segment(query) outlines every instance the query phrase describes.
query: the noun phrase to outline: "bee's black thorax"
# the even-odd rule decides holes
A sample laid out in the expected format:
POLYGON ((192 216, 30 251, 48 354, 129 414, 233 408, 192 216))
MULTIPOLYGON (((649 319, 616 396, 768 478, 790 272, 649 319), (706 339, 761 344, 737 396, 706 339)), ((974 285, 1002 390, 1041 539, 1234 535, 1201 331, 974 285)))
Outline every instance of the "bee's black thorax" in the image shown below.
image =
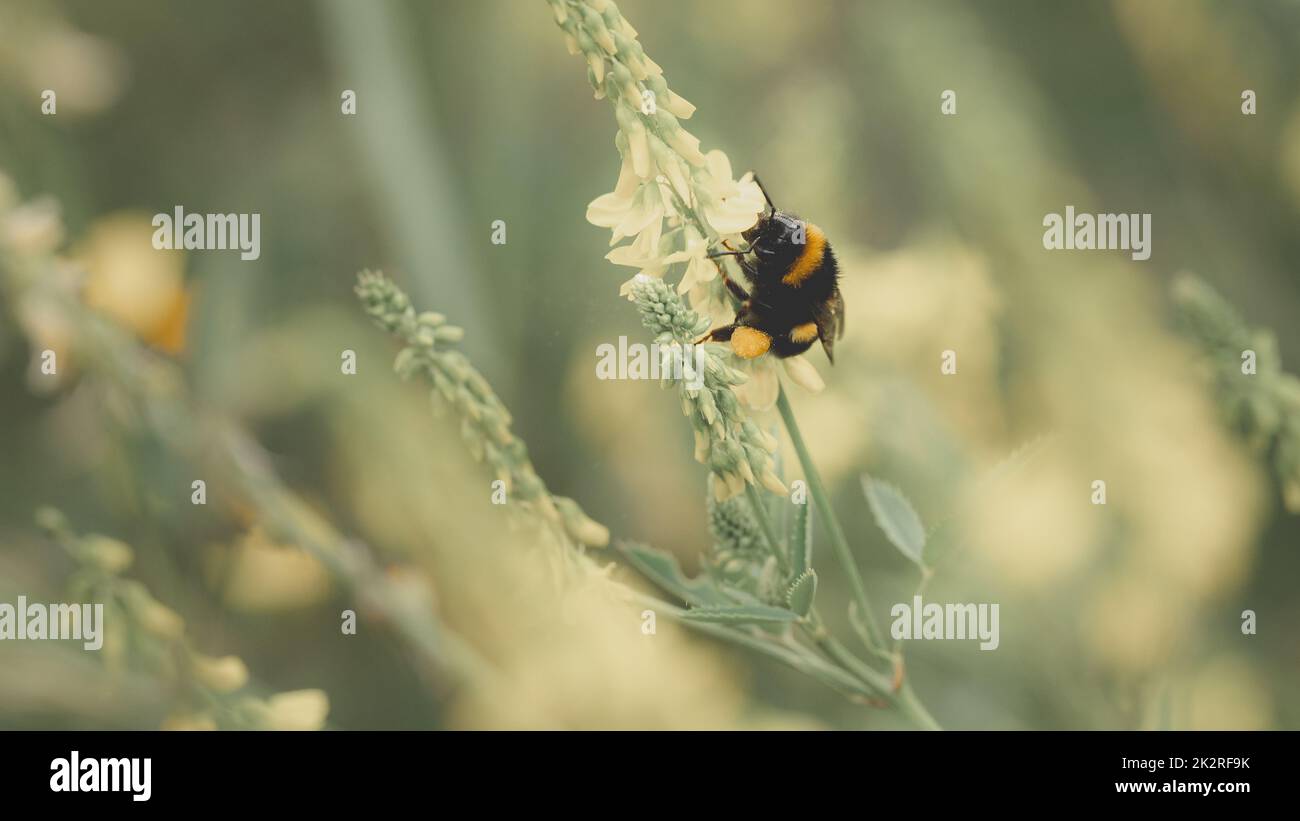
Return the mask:
POLYGON ((722 268, 722 281, 739 305, 733 324, 712 330, 704 339, 731 343, 734 355, 750 360, 770 352, 781 358, 802 354, 818 339, 833 363, 833 344, 843 333, 844 306, 838 287, 838 266, 829 242, 819 227, 789 213, 776 210, 768 197, 769 209, 752 228, 741 233, 749 248, 732 250, 711 256, 736 256, 748 279, 749 291, 728 277, 722 268))
POLYGON ((783 345, 782 338, 790 336, 790 330, 816 321, 819 308, 837 292, 838 267, 829 243, 819 228, 790 214, 778 212, 772 216, 766 216, 743 236, 750 243, 752 272, 750 299, 739 311, 738 322, 763 331, 774 338, 774 351, 779 356, 790 356, 807 350, 816 337, 783 345))

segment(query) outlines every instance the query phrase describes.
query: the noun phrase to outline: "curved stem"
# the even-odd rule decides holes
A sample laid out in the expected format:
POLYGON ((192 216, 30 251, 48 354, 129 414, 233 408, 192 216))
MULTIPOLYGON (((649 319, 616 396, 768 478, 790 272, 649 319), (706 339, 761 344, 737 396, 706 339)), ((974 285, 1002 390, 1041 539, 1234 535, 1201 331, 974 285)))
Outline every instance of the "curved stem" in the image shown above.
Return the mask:
POLYGON ((926 730, 941 730, 940 726, 929 713, 906 681, 895 691, 887 677, 865 664, 833 637, 827 633, 818 637, 818 645, 835 661, 879 693, 880 697, 897 709, 919 727, 926 730))
POLYGON ((801 465, 817 510, 825 524, 838 559, 850 581, 854 596, 866 625, 866 634, 862 637, 869 649, 878 654, 885 654, 884 647, 862 579, 842 528, 830 504, 828 495, 804 441, 782 385, 778 392, 777 406, 801 465))
POLYGON ((898 692, 893 700, 894 705, 923 729, 928 730, 941 730, 942 728, 923 705, 912 689, 910 684, 905 682, 898 692))

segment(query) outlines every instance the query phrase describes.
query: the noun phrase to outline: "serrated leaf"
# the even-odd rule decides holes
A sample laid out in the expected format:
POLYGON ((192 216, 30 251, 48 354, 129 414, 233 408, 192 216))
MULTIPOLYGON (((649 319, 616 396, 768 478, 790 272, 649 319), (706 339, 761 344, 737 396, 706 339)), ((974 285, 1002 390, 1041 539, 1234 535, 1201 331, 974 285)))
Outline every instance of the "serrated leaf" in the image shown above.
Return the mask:
POLYGON ((762 604, 762 601, 755 595, 742 589, 723 582, 715 582, 714 584, 716 589, 724 594, 729 600, 728 604, 738 604, 742 605, 755 604, 762 604))
POLYGON ((811 517, 808 504, 797 504, 791 517, 790 530, 788 537, 792 571, 797 577, 810 567, 812 559, 811 517))
POLYGON ((675 556, 646 545, 620 541, 618 549, 638 571, 658 586, 691 605, 697 606, 728 605, 733 604, 733 599, 715 586, 712 580, 706 577, 688 578, 682 570, 675 556))
POLYGON ((815 598, 817 587, 817 576, 814 570, 808 568, 796 578, 787 589, 786 596, 787 605, 791 611, 802 617, 807 616, 811 609, 815 598))
POLYGON ((719 607, 712 606, 696 607, 686 611, 682 617, 687 620, 701 622, 737 625, 777 625, 793 622, 799 619, 799 615, 787 609, 762 605, 747 605, 745 606, 719 607))
POLYGON ((905 496, 895 486, 863 474, 862 481, 863 489, 873 515, 878 525, 892 544, 910 560, 924 568, 923 554, 926 541, 926 535, 920 517, 905 496))

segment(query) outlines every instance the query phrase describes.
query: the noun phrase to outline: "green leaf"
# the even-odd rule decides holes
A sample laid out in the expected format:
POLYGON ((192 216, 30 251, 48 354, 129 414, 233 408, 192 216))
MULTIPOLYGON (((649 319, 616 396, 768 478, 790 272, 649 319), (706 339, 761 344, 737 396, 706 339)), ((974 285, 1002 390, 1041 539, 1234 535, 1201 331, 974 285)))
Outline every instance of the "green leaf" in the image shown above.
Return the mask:
POLYGON ((926 535, 920 517, 905 496, 891 484, 863 475, 862 480, 864 492, 876 522, 892 544, 910 560, 924 568, 923 550, 926 544, 926 535))
POLYGON ((791 611, 802 617, 807 616, 811 609, 815 598, 817 587, 817 576, 814 570, 808 568, 793 581, 786 592, 786 602, 791 611))
POLYGON ((618 549, 640 573, 666 591, 693 606, 730 605, 734 600, 715 586, 711 579, 702 576, 694 579, 688 578, 681 569, 675 556, 646 545, 628 542, 618 542, 618 549))
POLYGON ((794 511, 791 517, 788 541, 790 548, 791 565, 793 574, 797 576, 801 574, 810 567, 812 558, 811 518, 809 511, 809 504, 794 504, 794 511))
POLYGON ((789 610, 763 605, 748 605, 746 606, 718 607, 714 606, 698 607, 687 610, 682 616, 685 620, 701 622, 737 625, 775 625, 793 622, 799 619, 799 615, 789 610))

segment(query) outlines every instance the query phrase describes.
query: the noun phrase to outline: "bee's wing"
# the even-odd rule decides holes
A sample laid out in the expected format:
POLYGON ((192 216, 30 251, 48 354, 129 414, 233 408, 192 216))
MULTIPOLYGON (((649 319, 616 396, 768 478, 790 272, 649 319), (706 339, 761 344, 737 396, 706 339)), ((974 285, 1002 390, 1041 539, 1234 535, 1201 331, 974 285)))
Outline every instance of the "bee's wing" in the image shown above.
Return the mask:
POLYGON ((835 340, 842 338, 844 331, 844 303, 838 288, 835 288, 828 299, 818 307, 815 313, 815 320, 818 330, 818 334, 829 360, 833 363, 833 348, 835 340))

